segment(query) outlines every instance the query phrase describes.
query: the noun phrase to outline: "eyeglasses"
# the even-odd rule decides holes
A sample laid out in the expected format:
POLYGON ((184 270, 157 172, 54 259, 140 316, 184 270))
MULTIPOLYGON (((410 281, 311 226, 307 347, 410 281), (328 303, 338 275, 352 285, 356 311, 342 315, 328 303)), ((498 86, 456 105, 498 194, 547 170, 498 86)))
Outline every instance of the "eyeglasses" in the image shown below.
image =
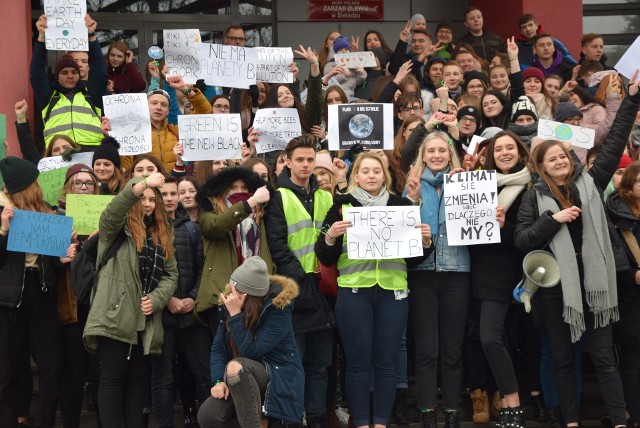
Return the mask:
POLYGON ((460 119, 459 122, 460 123, 465 124, 463 123, 475 124, 476 122, 477 121, 473 118, 464 117, 460 119))
POLYGON ((405 113, 416 112, 422 110, 422 107, 420 106, 414 106, 410 107, 406 107, 401 110, 405 113))
POLYGON ((576 125, 579 125, 582 121, 583 118, 579 116, 575 116, 567 119, 563 122, 572 124, 576 125))
POLYGON ((214 103, 213 107, 218 110, 226 111, 230 111, 230 107, 229 105, 215 104, 214 103))
POLYGON ((243 37, 237 37, 225 36, 225 38, 226 38, 233 42, 238 43, 242 42, 247 40, 243 37))
POLYGON ((476 85, 471 85, 467 86, 467 89, 480 89, 484 88, 484 85, 480 84, 476 85))
POLYGON ((79 180, 74 180, 73 182, 73 186, 77 189, 81 189, 83 186, 87 188, 87 189, 91 189, 95 188, 96 183, 92 181, 88 182, 78 181, 79 180))

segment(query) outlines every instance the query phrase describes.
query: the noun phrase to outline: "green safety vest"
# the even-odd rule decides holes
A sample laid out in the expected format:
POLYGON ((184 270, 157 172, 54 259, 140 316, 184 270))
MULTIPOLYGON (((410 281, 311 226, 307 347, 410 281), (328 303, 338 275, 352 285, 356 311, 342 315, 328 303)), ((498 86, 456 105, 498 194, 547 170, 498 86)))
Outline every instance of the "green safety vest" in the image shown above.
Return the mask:
MULTIPOLYGON (((378 260, 368 260, 359 259, 353 260, 348 258, 347 241, 347 236, 345 232, 343 240, 342 252, 337 263, 337 267, 339 271, 339 275, 337 279, 338 286, 352 288, 367 287, 371 287, 377 284, 382 288, 388 290, 403 290, 407 289, 407 272, 406 263, 403 258, 378 260)), ((342 208, 342 212, 347 208, 351 207, 351 204, 344 204, 342 208)))
POLYGON ((280 188, 276 190, 282 195, 283 209, 287 225, 288 241, 288 246, 300 263, 305 273, 317 272, 318 262, 314 251, 314 247, 321 230, 322 224, 328 211, 333 203, 331 194, 323 190, 316 190, 313 197, 314 201, 313 220, 299 199, 292 190, 284 188, 280 188))
POLYGON ((44 124, 44 128, 43 132, 46 146, 50 144, 54 136, 59 134, 67 136, 80 145, 85 145, 94 146, 99 145, 104 137, 101 128, 101 110, 93 105, 87 93, 77 91, 71 101, 65 96, 55 91, 49 102, 42 110, 42 115, 44 124))

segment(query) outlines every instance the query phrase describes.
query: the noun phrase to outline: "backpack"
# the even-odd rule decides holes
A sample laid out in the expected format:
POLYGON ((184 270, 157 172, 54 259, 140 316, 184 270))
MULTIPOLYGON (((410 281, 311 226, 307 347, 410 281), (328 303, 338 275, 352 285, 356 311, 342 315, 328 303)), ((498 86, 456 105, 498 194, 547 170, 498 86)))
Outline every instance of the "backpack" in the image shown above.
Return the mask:
POLYGON ((126 239, 126 233, 122 230, 104 256, 100 264, 96 267, 99 236, 97 234, 89 238, 84 244, 70 265, 71 277, 71 286, 74 294, 79 305, 90 305, 94 289, 97 284, 98 275, 101 270, 106 264, 115 254, 122 245, 126 239))

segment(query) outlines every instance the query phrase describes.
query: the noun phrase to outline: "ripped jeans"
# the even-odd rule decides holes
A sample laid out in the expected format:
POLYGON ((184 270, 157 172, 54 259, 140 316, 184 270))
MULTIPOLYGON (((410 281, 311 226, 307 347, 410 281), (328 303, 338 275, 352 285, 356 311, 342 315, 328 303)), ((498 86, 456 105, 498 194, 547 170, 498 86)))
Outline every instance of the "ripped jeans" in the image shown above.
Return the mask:
POLYGON ((240 357, 232 360, 242 365, 242 369, 235 375, 225 374, 225 382, 229 389, 229 396, 227 400, 215 398, 211 396, 201 405, 198 414, 198 424, 203 427, 221 427, 260 428, 262 418, 262 405, 265 393, 269 380, 266 368, 260 361, 240 357))

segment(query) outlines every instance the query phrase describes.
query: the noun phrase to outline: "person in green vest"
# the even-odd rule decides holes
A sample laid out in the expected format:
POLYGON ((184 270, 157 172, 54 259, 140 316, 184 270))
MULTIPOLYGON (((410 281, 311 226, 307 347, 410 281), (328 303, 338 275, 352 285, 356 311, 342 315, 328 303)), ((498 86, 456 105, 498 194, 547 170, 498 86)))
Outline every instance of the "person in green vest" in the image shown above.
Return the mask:
POLYGON ((318 288, 318 263, 314 250, 314 245, 320 233, 320 227, 333 201, 329 193, 319 188, 318 183, 313 174, 316 162, 315 137, 311 135, 304 135, 293 139, 286 146, 286 167, 278 178, 278 188, 267 207, 265 222, 272 259, 276 266, 279 274, 293 279, 299 284, 299 296, 294 300, 293 315, 293 323, 298 349, 305 367, 305 405, 307 428, 326 427, 326 398, 328 375, 328 369, 331 364, 335 321, 333 312, 329 304, 318 288))
MULTIPOLYGON (((387 426, 396 395, 398 352, 406 328, 408 313, 408 302, 407 265, 404 258, 378 260, 374 259, 352 259, 348 257, 345 236, 352 222, 343 219, 344 210, 349 207, 374 207, 409 206, 418 203, 420 192, 417 177, 413 177, 408 184, 408 198, 393 194, 391 176, 378 155, 371 152, 364 152, 359 154, 352 168, 347 194, 337 195, 323 223, 322 232, 314 247, 319 261, 328 266, 336 264, 339 272, 336 317, 347 360, 346 387, 350 410, 356 427, 369 427, 372 421, 375 428, 382 428, 387 426), (370 420, 369 396, 373 378, 373 421, 370 420)), ((432 251, 430 226, 426 224, 415 224, 421 229, 423 256, 411 259, 417 264, 432 251)))

